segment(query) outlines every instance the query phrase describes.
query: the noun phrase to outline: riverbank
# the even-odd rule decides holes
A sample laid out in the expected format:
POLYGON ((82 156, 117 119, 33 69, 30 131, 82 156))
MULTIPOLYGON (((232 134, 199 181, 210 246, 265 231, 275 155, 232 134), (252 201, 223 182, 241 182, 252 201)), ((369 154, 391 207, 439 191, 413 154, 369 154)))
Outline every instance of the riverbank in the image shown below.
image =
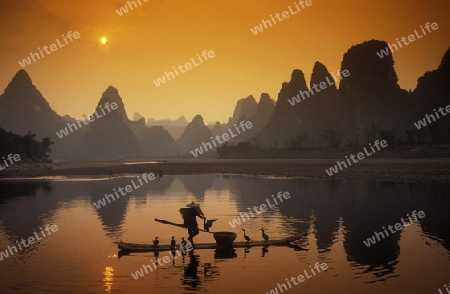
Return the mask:
POLYGON ((450 158, 397 159, 393 158, 367 158, 332 176, 328 176, 325 170, 336 164, 336 159, 178 159, 141 163, 128 164, 124 163, 64 162, 38 167, 34 166, 21 169, 8 170, 2 173, 0 177, 36 177, 94 175, 115 176, 125 174, 140 174, 153 171, 162 170, 165 175, 208 174, 233 174, 259 176, 288 177, 317 178, 329 179, 334 178, 413 182, 427 182, 450 183, 450 158))

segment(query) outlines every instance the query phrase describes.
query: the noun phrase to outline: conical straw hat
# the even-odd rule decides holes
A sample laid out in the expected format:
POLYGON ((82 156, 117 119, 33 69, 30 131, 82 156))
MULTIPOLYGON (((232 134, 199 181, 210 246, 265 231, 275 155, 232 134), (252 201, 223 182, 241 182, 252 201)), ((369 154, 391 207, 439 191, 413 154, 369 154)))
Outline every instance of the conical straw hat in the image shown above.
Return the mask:
POLYGON ((195 207, 200 207, 200 205, 195 203, 194 202, 193 200, 191 203, 186 205, 186 207, 192 208, 195 207))

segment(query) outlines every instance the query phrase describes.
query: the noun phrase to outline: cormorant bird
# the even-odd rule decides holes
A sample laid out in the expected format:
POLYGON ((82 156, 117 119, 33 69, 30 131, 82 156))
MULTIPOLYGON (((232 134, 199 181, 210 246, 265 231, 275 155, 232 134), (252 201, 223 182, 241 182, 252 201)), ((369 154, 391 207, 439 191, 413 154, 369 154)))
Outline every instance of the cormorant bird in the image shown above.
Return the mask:
POLYGON ((262 236, 265 241, 269 241, 269 237, 266 233, 265 235, 265 230, 264 229, 260 229, 262 232, 262 236))
POLYGON ((159 242, 158 237, 154 237, 156 238, 153 240, 154 249, 157 250, 158 250, 159 246, 159 242))
POLYGON ((246 229, 242 229, 244 232, 244 239, 248 242, 252 241, 249 236, 246 235, 245 230, 246 229))
POLYGON ((204 230, 208 232, 209 232, 209 230, 212 226, 215 221, 217 221, 217 219, 215 219, 207 220, 205 217, 204 222, 204 230))
POLYGON ((184 237, 180 238, 182 239, 180 244, 180 248, 182 252, 182 253, 184 256, 187 252, 188 251, 187 246, 187 242, 184 237))

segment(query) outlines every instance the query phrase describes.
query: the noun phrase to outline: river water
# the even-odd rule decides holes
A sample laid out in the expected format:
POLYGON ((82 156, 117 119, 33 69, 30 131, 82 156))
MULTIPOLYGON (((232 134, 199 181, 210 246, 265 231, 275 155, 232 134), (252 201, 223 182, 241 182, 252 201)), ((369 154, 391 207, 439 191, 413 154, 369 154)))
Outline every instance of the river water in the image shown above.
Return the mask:
MULTIPOLYGON (((98 209, 92 204, 114 189, 130 184, 131 176, 117 178, 79 177, 8 181, 0 181, 0 253, 6 250, 9 254, 0 261, 0 293, 271 293, 343 293, 436 293, 450 282, 450 209, 449 184, 412 184, 354 180, 292 179, 213 175, 189 175, 185 176, 163 176, 98 209), (186 256, 179 256, 136 279, 131 276, 156 259, 153 253, 134 253, 119 257, 116 242, 151 243, 156 235, 162 244, 168 244, 173 235, 179 243, 180 237, 188 237, 185 229, 154 222, 155 218, 181 223, 180 209, 192 201, 199 202, 206 217, 217 219, 210 231, 232 231, 238 234, 236 242, 244 242, 243 229, 254 241, 262 240, 260 228, 264 228, 271 240, 302 234, 297 247, 267 247, 238 248, 225 255, 214 250, 197 250, 186 256), (375 233, 401 222, 402 217, 408 225, 367 247, 364 242, 375 233), (37 235, 40 241, 16 252, 11 248, 22 240, 37 235), (248 209, 268 202, 273 205, 263 213, 250 215, 248 209), (280 192, 289 192, 290 197, 275 206, 272 196, 280 192), (229 224, 246 211, 251 217, 234 227, 229 224), (407 216, 423 210, 424 217, 410 223, 407 216), (310 268, 318 262, 328 267, 313 275, 310 268), (45 234, 45 226, 55 224, 58 231, 45 234), (300 284, 296 278, 300 275, 307 277, 300 284)), ((211 234, 202 232, 195 238, 198 243, 215 242, 211 234)), ((169 255, 161 251, 160 258, 169 255)))

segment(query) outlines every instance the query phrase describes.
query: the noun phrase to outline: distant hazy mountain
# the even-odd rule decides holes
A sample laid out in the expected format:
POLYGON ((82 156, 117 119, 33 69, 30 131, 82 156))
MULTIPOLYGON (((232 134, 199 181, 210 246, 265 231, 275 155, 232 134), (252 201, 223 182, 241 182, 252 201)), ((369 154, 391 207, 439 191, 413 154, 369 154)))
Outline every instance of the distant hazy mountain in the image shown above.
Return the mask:
MULTIPOLYGON (((333 76, 321 62, 315 62, 309 87, 302 71, 298 69, 293 70, 289 81, 282 84, 276 103, 266 94, 262 94, 258 104, 252 95, 237 101, 233 115, 226 124, 217 123, 208 127, 204 124, 202 116, 198 115, 189 124, 184 116, 176 120, 146 120, 136 112, 132 121, 128 118, 124 104, 116 89, 110 86, 103 94, 96 108, 98 112, 107 101, 117 103, 119 108, 60 139, 55 133, 67 127, 67 123, 76 123, 76 119, 66 115, 62 117, 57 114, 34 85, 25 70, 19 70, 0 97, 0 127, 14 133, 24 135, 31 131, 37 135, 37 139, 52 137, 55 143, 52 157, 58 159, 143 159, 176 156, 180 153, 190 156, 190 151, 205 143, 211 143, 211 136, 221 135, 242 120, 250 120, 254 127, 228 142, 250 141, 261 143, 266 146, 284 147, 313 146, 324 146, 324 132, 331 129, 342 139, 340 145, 362 145, 377 139, 385 139, 391 142, 431 142, 435 143, 450 142, 450 115, 440 118, 418 131, 413 123, 423 119, 426 114, 432 114, 441 107, 446 107, 450 100, 450 49, 445 53, 439 68, 426 73, 418 79, 417 88, 411 93, 400 88, 394 66, 394 61, 391 54, 381 57, 376 53, 387 47, 387 42, 372 40, 352 47, 344 54, 340 71, 348 70, 350 76, 343 78, 338 86, 333 76), (313 92, 314 87, 326 81, 326 88, 313 92)), ((207 156, 214 156, 215 151, 209 150, 207 156)))
POLYGON ((166 130, 161 126, 153 126, 148 128, 140 135, 139 140, 142 147, 143 156, 150 158, 167 157, 171 157, 179 155, 178 148, 175 141, 167 130, 166 130))
POLYGON ((136 112, 135 112, 133 116, 133 119, 134 121, 139 120, 142 118, 144 118, 142 115, 136 112))
MULTIPOLYGON (((176 141, 179 148, 182 154, 188 154, 192 150, 200 146, 204 142, 211 142, 212 133, 210 129, 205 125, 203 119, 201 115, 196 115, 193 119, 186 127, 183 133, 180 138, 176 141)), ((208 155, 215 154, 215 150, 209 150, 208 155)))
POLYGON ((251 95, 246 98, 243 98, 237 101, 235 109, 232 117, 230 117, 228 124, 232 126, 233 124, 241 122, 240 121, 240 120, 243 116, 247 119, 251 117, 252 115, 256 113, 258 105, 258 104, 255 99, 252 95, 251 95))
POLYGON ((217 122, 212 126, 210 126, 211 131, 214 137, 215 136, 217 135, 222 136, 222 134, 223 134, 225 130, 224 129, 220 123, 221 122, 217 122))
POLYGON ((167 130, 171 135, 174 139, 178 139, 180 137, 188 123, 188 122, 184 116, 181 116, 181 117, 175 120, 163 119, 165 120, 156 120, 151 118, 147 119, 147 126, 163 126, 165 130, 167 130))
POLYGON ((18 71, 9 84, 0 98, 0 127, 6 130, 17 134, 24 135, 30 132, 36 134, 36 139, 40 140, 45 137, 51 137, 55 144, 52 148, 52 152, 51 159, 59 158, 67 154, 73 154, 75 145, 76 146, 79 139, 85 130, 73 134, 61 141, 57 136, 56 132, 65 127, 70 117, 62 118, 53 110, 47 101, 33 84, 31 79, 26 71, 22 69, 18 71))
POLYGON ((153 126, 157 125, 162 126, 185 126, 189 123, 188 122, 184 116, 181 116, 181 117, 175 120, 166 119, 162 120, 157 120, 150 118, 147 119, 147 125, 149 126, 153 126))
POLYGON ((252 94, 246 98, 243 98, 237 101, 236 106, 234 110, 233 115, 226 124, 221 125, 217 122, 211 129, 214 135, 221 135, 229 129, 235 130, 235 124, 237 125, 242 121, 251 121, 253 126, 252 128, 240 134, 236 138, 230 139, 230 142, 238 142, 247 140, 259 132, 267 123, 273 112, 275 103, 267 93, 262 93, 258 104, 252 94))
MULTIPOLYGON (((108 159, 115 160, 129 158, 145 158, 152 153, 160 156, 164 154, 178 154, 173 139, 167 137, 168 133, 160 131, 155 132, 156 129, 151 131, 146 127, 144 117, 134 121, 129 120, 122 99, 119 95, 117 89, 110 87, 104 92, 96 108, 97 112, 101 114, 101 109, 107 101, 117 103, 119 108, 86 125, 81 123, 82 128, 78 127, 61 138, 55 134, 66 127, 68 123, 76 124, 77 119, 66 115, 62 118, 52 110, 49 104, 33 84, 29 76, 25 70, 20 70, 16 74, 0 98, 0 127, 15 133, 24 135, 31 131, 36 134, 38 139, 45 137, 52 137, 55 144, 53 148, 52 158, 61 160, 66 159, 108 159), (150 136, 155 142, 149 151, 144 149, 150 146, 147 141, 150 136), (154 146, 167 146, 167 151, 162 151, 154 146), (146 142, 143 151, 138 141, 146 142)), ((183 117, 178 122, 183 123, 183 117)))
POLYGON ((31 131, 37 135, 37 138, 50 137, 55 137, 55 131, 61 129, 66 122, 52 109, 46 100, 33 84, 28 74, 25 70, 19 70, 8 85, 4 92, 0 97, 0 127, 6 130, 17 134, 24 135, 31 131))
POLYGON ((258 132, 267 124, 274 110, 275 106, 275 102, 270 97, 268 93, 262 93, 258 104, 256 110, 255 114, 250 115, 248 120, 252 122, 253 126, 250 130, 248 130, 250 136, 258 132))
POLYGON ((96 108, 98 114, 102 115, 101 108, 104 108, 106 102, 117 103, 118 109, 108 112, 105 110, 106 114, 90 123, 88 132, 82 137, 79 148, 82 158, 113 160, 136 158, 141 158, 141 148, 136 137, 128 124, 128 119, 122 99, 119 95, 117 89, 109 86, 103 94, 96 108))
POLYGON ((133 116, 133 120, 128 120, 128 124, 137 138, 139 139, 140 136, 142 132, 146 131, 148 129, 145 123, 145 118, 141 115, 139 113, 135 112, 133 116))
POLYGON ((130 128, 138 139, 142 133, 148 129, 146 125, 145 124, 145 118, 142 117, 142 118, 133 121, 129 120, 128 121, 127 123, 130 128))
POLYGON ((308 99, 314 99, 312 98, 307 98, 299 104, 292 106, 288 101, 300 93, 300 91, 307 91, 309 90, 307 86, 304 74, 301 70, 296 69, 292 72, 290 81, 283 83, 272 115, 267 124, 263 129, 258 136, 259 141, 267 145, 272 145, 281 146, 280 142, 287 138, 291 138, 299 133, 299 129, 304 118, 303 116, 305 107, 302 104, 308 99))

